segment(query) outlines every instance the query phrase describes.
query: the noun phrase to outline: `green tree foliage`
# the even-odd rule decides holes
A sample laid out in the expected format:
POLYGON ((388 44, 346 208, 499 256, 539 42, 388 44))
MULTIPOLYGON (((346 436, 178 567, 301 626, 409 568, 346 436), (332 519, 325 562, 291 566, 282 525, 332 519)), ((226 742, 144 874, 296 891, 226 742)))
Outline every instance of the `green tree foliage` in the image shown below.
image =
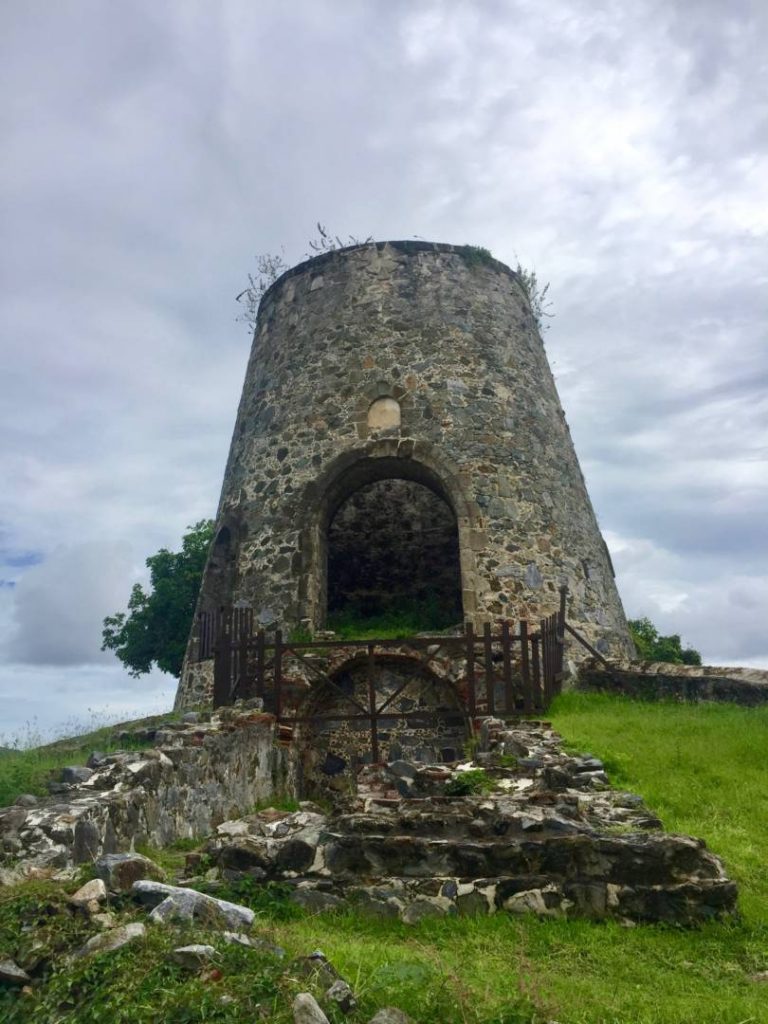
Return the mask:
POLYGON ((135 678, 149 672, 154 662, 161 670, 179 677, 208 551, 213 538, 214 524, 212 520, 202 520, 189 528, 183 539, 181 552, 173 552, 163 548, 145 561, 150 573, 150 589, 147 593, 140 584, 135 584, 130 595, 127 613, 120 612, 104 619, 102 650, 112 650, 135 678))
POLYGON ((646 661, 664 662, 678 664, 701 665, 701 654, 693 648, 682 648, 680 635, 661 636, 657 629, 647 617, 638 619, 628 621, 628 625, 640 659, 646 661))

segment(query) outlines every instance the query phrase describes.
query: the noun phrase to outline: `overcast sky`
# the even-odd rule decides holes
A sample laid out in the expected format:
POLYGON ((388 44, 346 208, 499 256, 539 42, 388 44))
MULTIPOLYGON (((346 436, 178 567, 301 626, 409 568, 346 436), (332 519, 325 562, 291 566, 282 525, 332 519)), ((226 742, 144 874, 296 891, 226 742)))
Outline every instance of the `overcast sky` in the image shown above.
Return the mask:
POLYGON ((149 553, 178 544, 186 526, 215 511, 250 342, 234 301, 258 253, 282 251, 289 264, 303 258, 318 219, 338 234, 478 244, 510 264, 519 260, 550 284, 555 314, 545 342, 629 616, 649 615, 665 632, 679 632, 712 663, 768 666, 768 194, 768 5, 762 0, 443 0, 162 0, 6 0, 0 12, 2 350, 0 354, 0 736, 26 735, 170 706, 176 682, 160 673, 134 681, 100 647, 102 617, 123 607, 149 553))

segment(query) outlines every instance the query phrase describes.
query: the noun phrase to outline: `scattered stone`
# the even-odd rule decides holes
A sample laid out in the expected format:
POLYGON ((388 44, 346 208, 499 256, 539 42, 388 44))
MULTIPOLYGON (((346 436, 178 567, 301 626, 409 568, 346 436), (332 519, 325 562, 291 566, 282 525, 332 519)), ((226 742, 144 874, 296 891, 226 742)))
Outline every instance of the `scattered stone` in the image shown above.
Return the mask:
POLYGON ((36 807, 38 805, 39 801, 38 797, 32 794, 21 794, 14 802, 15 806, 26 808, 36 807))
POLYGON ((313 889, 300 889, 294 891, 291 896, 292 901, 311 913, 322 913, 337 910, 345 905, 345 901, 341 897, 313 889))
POLYGON ((68 785, 79 785, 89 780, 93 774, 93 770, 83 765, 77 765, 64 767, 61 774, 61 782, 68 785))
POLYGON ((426 918, 445 916, 456 911, 454 903, 446 897, 440 896, 419 896, 410 903, 401 914, 402 921, 407 924, 414 924, 426 918))
POLYGON ((72 852, 72 859, 75 864, 90 863, 96 859, 101 849, 101 836, 95 823, 87 819, 82 818, 75 824, 74 835, 74 840, 72 852))
POLYGON ((106 886, 102 878, 97 878, 91 880, 78 889, 74 894, 69 897, 69 901, 72 905, 83 908, 91 914, 99 913, 101 903, 107 900, 107 891, 106 886))
POLYGON ((100 751, 92 751, 87 760, 86 766, 91 769, 96 769, 103 766, 105 764, 107 755, 100 751))
POLYGON ((0 810, 0 830, 4 834, 15 833, 26 823, 29 813, 25 807, 18 805, 13 806, 0 810))
POLYGON ((339 974, 321 950, 316 950, 311 954, 293 961, 290 965, 293 973, 301 977, 309 978, 325 987, 330 987, 335 981, 340 980, 339 974))
POLYGON ((308 993, 299 993, 294 1000, 293 1005, 293 1010, 294 1024, 329 1024, 328 1019, 312 995, 308 993))
POLYGON ((212 946, 204 944, 192 944, 174 949, 170 955, 170 959, 184 968, 190 970, 197 970, 211 961, 216 955, 216 949, 212 946))
POLYGON ((150 916, 150 920, 157 923, 171 923, 175 921, 193 921, 210 927, 237 931, 250 928, 255 918, 255 913, 248 908, 209 896, 191 889, 177 887, 149 880, 138 880, 132 887, 133 896, 145 906, 153 907, 150 916))
POLYGON ((351 988, 347 982, 339 978, 329 987, 326 993, 326 998, 336 1003, 343 1013, 347 1014, 351 1012, 356 1008, 357 1002, 351 988))
POLYGON ((181 717, 181 722, 188 724, 195 724, 199 723, 200 717, 199 713, 194 711, 189 711, 184 713, 181 717))
POLYGON ((234 932, 224 931, 221 936, 227 943, 245 946, 256 951, 280 958, 285 957, 285 950, 263 938, 255 936, 250 936, 242 932, 238 933, 234 932))
POLYGON ((392 1007, 387 1007, 378 1011, 369 1022, 369 1024, 413 1024, 412 1019, 400 1009, 392 1007))
POLYGON ((761 983, 768 983, 768 969, 763 971, 757 972, 750 975, 750 980, 754 982, 761 983))
POLYGON ((91 915, 91 922, 103 929, 113 928, 115 924, 115 915, 110 912, 104 912, 102 913, 95 913, 91 915))
POLYGON ((0 982, 10 986, 20 987, 30 982, 31 980, 28 974, 11 959, 2 959, 0 962, 0 982))
POLYGON ((128 892, 138 880, 148 879, 160 881, 166 876, 163 870, 150 859, 137 853, 106 854, 97 860, 94 866, 97 876, 103 880, 110 892, 128 892))
POLYGON ((85 944, 75 955, 80 958, 101 953, 114 951, 137 939, 143 938, 146 932, 145 924, 138 922, 131 923, 103 932, 89 939, 85 944))
POLYGON ((417 769, 412 763, 402 760, 397 760, 390 763, 387 767, 390 773, 395 777, 411 779, 415 778, 417 769))

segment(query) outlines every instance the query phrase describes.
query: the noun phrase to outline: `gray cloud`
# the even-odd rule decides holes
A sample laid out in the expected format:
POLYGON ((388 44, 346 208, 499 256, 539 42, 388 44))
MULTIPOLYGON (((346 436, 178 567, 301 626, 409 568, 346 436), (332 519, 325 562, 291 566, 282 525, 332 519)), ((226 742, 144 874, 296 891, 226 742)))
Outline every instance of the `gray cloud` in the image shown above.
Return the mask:
POLYGON ((99 659, 100 615, 123 605, 148 553, 178 542, 185 526, 214 510, 249 346, 233 302, 257 252, 285 250, 287 260, 301 259, 317 218, 339 233, 480 243, 511 264, 519 258, 551 283, 556 315, 545 341, 600 520, 613 539, 627 610, 640 614, 645 593, 686 593, 676 610, 651 603, 668 627, 694 632, 708 658, 760 658, 760 621, 768 621, 766 534, 768 419, 766 408, 766 91, 764 59, 767 8, 755 0, 597 5, 583 0, 456 3, 427 0, 340 5, 333 0, 251 4, 63 2, 52 6, 34 1, 4 8, 0 38, 0 78, 5 146, 0 185, 10 243, 0 253, 2 351, 0 539, 12 563, 4 566, 5 658, 58 663, 67 679, 80 678, 77 658, 99 659), (36 644, 23 630, 34 597, 67 627, 36 644), (88 551, 125 551, 103 584, 88 551), (65 560, 82 617, 57 603, 65 560), (693 621, 710 622, 712 608, 727 626, 727 650, 693 621), (656 552, 652 578, 639 561, 623 558, 627 548, 656 552), (41 565, 11 564, 24 552, 40 552, 41 565))
POLYGON ((7 651, 13 662, 43 665, 78 665, 114 661, 112 655, 100 651, 102 619, 125 605, 125 580, 135 568, 130 562, 126 544, 82 543, 54 550, 45 561, 24 573, 14 591, 15 622, 7 642, 7 651))

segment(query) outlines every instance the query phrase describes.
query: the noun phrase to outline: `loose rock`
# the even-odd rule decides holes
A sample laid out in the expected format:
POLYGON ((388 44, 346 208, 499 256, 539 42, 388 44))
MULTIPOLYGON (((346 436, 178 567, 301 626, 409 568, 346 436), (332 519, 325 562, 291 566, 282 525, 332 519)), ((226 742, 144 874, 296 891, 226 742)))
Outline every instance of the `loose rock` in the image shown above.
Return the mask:
POLYGON ((255 918, 255 913, 248 908, 209 896, 191 889, 172 886, 149 880, 138 880, 132 887, 133 897, 146 906, 154 907, 149 917, 153 922, 170 923, 176 920, 197 922, 211 927, 237 931, 250 928, 255 918))
POLYGON ((308 993, 300 993, 295 998, 293 1004, 293 1014, 295 1024, 329 1024, 328 1019, 312 995, 308 993))
POLYGON ((192 944, 174 949, 170 955, 172 960, 184 968, 191 970, 196 970, 208 963, 216 956, 216 949, 212 946, 204 944, 192 944))
POLYGON ((369 1024, 413 1024, 412 1019, 400 1009, 392 1007, 387 1007, 378 1011, 369 1022, 369 1024))
POLYGON ((98 913, 102 902, 106 901, 107 897, 107 891, 106 886, 102 878, 95 878, 86 883, 73 894, 69 899, 70 904, 84 909, 93 914, 98 913))
POLYGON ((0 962, 0 981, 10 986, 19 987, 25 985, 31 980, 28 974, 12 960, 3 958, 0 962))
POLYGON ((27 808, 38 806, 39 801, 38 797, 32 794, 21 794, 13 803, 17 806, 27 808))
POLYGON ((330 986, 326 993, 326 998, 337 1003, 342 1012, 346 1014, 354 1010, 357 1004, 353 991, 347 982, 340 978, 330 986))
POLYGON ((70 785, 78 785, 89 780, 93 773, 93 770, 81 764, 76 766, 68 766, 63 769, 61 775, 61 782, 70 785))
POLYGON ((137 939, 143 938, 146 932, 145 924, 138 922, 131 923, 115 928, 92 937, 85 944, 75 955, 79 958, 106 952, 112 952, 137 939))
POLYGON ((129 892, 137 880, 146 879, 161 880, 166 876, 161 868, 148 858, 136 853, 105 854, 97 860, 94 866, 97 876, 102 879, 111 892, 129 892))

